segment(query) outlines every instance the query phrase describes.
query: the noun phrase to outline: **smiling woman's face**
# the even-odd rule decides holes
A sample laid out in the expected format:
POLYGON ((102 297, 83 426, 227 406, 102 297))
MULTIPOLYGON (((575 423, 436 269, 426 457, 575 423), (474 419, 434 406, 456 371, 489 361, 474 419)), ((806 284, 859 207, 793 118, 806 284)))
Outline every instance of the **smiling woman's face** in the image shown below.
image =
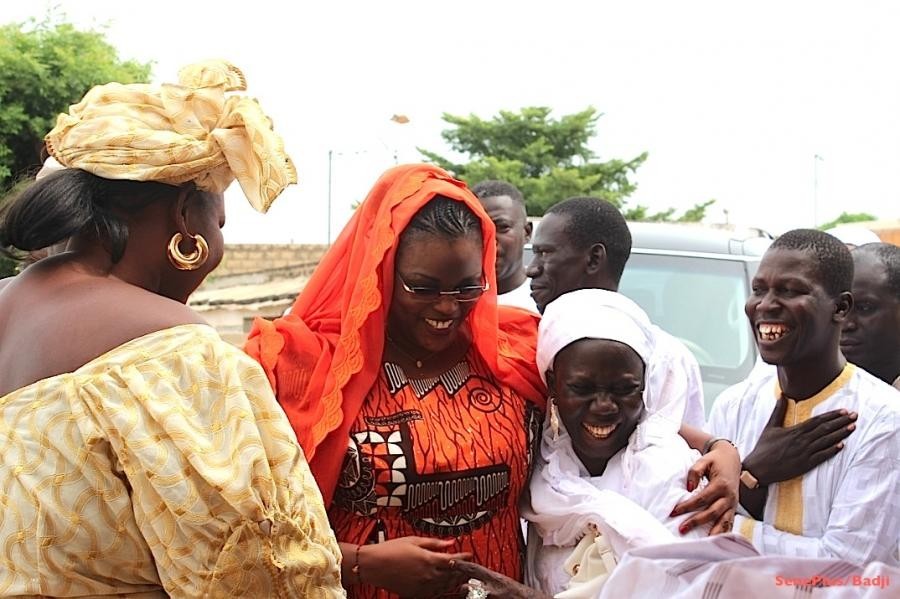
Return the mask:
POLYGON ((448 296, 442 296, 438 299, 421 299, 405 290, 403 283, 410 287, 450 291, 462 288, 483 285, 482 244, 480 237, 475 235, 452 239, 430 234, 417 234, 404 239, 398 249, 395 265, 393 296, 389 312, 388 328, 392 340, 417 357, 423 353, 432 354, 446 349, 454 343, 465 320, 478 301, 460 302, 448 296))
POLYGON ((630 347, 620 342, 602 339, 584 339, 570 344, 556 355, 553 372, 548 373, 548 384, 554 393, 560 418, 572 439, 573 449, 592 476, 602 475, 609 459, 626 446, 643 413, 644 364, 639 355, 630 347))

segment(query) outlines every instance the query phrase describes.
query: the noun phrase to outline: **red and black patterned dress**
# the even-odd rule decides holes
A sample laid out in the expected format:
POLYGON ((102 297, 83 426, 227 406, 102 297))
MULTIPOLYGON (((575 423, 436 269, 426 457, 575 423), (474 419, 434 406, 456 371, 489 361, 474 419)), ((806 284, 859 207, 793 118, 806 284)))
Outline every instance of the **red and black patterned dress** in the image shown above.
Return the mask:
MULTIPOLYGON (((354 424, 341 477, 328 515, 339 541, 357 544, 375 543, 410 535, 459 539, 452 551, 470 551, 476 562, 520 581, 522 577, 523 542, 518 509, 519 495, 527 481, 531 460, 531 450, 540 427, 540 414, 533 405, 508 388, 500 388, 477 353, 471 350, 464 360, 438 378, 410 379, 398 365, 385 363, 354 424)), ((390 593, 365 585, 351 588, 348 596, 360 598, 393 597, 390 593)))

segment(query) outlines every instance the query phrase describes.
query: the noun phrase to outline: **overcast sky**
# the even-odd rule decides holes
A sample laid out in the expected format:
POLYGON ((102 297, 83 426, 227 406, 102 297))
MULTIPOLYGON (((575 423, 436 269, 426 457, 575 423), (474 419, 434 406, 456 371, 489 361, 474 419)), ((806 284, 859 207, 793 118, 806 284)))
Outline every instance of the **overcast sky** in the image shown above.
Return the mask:
POLYGON ((843 210, 870 212, 884 218, 900 218, 900 67, 900 4, 893 2, 783 1, 779 2, 563 1, 350 2, 192 1, 157 0, 144 3, 98 0, 0 0, 4 22, 43 16, 50 3, 80 26, 103 25, 122 57, 154 62, 154 81, 174 81, 180 65, 212 57, 226 58, 244 70, 249 89, 271 116, 299 170, 300 184, 284 192, 266 217, 254 214, 235 185, 228 192, 227 242, 323 242, 327 239, 328 154, 331 149, 333 236, 380 173, 395 161, 418 161, 416 146, 443 151, 441 112, 489 117, 499 110, 546 104, 559 116, 592 105, 603 113, 592 147, 601 159, 630 158, 646 150, 650 157, 637 173, 638 188, 629 203, 681 210, 715 197, 708 220, 737 222, 778 231, 833 219, 843 210), (411 123, 400 126, 388 120, 394 113, 408 115, 411 123))

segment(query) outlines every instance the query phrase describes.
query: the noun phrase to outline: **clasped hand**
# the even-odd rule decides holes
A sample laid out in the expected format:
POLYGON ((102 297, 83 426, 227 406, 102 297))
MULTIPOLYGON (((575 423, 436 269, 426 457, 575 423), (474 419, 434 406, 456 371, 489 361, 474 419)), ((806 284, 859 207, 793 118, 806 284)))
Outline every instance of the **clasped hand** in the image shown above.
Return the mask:
POLYGON ((391 539, 385 542, 361 547, 359 554, 359 570, 363 582, 385 589, 403 597, 434 597, 458 587, 467 581, 468 577, 456 570, 454 566, 457 561, 472 559, 472 554, 467 552, 447 553, 454 546, 455 540, 444 540, 413 536, 391 539))

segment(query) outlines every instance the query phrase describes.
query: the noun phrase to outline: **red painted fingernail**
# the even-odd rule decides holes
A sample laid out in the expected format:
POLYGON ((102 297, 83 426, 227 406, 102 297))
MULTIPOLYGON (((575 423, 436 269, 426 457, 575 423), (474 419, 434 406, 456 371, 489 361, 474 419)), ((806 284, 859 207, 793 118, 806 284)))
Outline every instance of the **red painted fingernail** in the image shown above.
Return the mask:
POLYGON ((669 517, 674 517, 678 515, 677 512, 677 510, 673 509, 673 511, 671 512, 669 517))
POLYGON ((690 527, 686 524, 682 524, 679 528, 679 532, 682 534, 685 534, 690 531, 690 527))
POLYGON ((690 480, 692 481, 688 481, 687 486, 687 490, 690 492, 694 491, 695 485, 694 481, 690 480))

